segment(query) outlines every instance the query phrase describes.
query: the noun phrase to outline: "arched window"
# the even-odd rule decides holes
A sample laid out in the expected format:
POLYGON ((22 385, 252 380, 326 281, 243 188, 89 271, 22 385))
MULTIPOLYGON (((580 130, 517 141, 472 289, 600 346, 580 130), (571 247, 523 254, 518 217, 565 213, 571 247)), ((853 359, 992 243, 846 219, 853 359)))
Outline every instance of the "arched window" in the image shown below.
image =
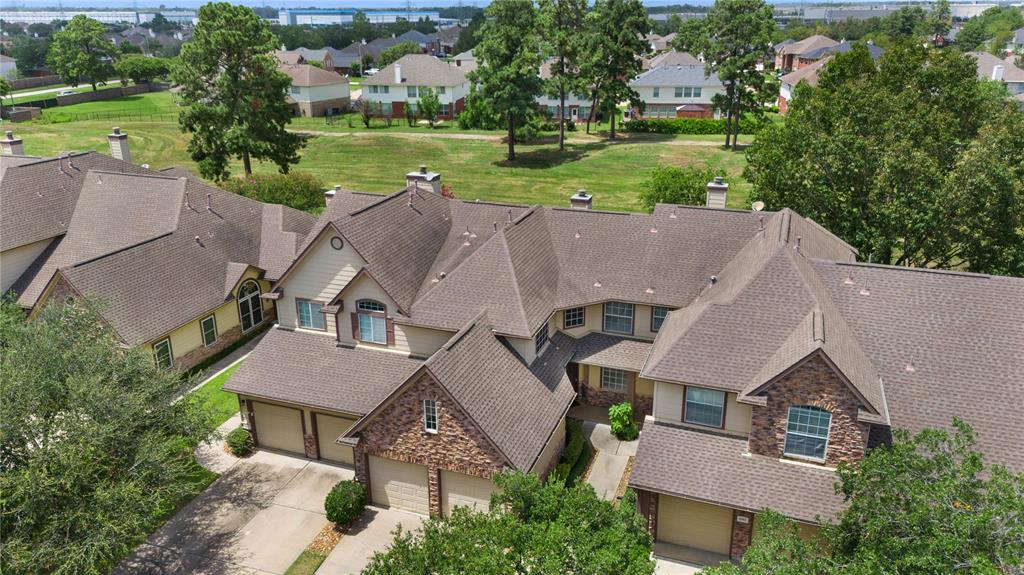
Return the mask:
POLYGON ((260 288, 258 283, 253 280, 249 280, 242 285, 239 289, 237 299, 238 303, 239 315, 243 332, 247 331, 263 321, 263 316, 262 307, 260 299, 260 288))
POLYGON ((831 413, 821 408, 810 406, 791 406, 789 410, 784 451, 784 455, 796 457, 823 461, 826 456, 831 418, 831 413))
POLYGON ((365 342, 385 345, 388 343, 387 332, 386 305, 374 300, 358 300, 356 304, 358 319, 358 340, 365 342))

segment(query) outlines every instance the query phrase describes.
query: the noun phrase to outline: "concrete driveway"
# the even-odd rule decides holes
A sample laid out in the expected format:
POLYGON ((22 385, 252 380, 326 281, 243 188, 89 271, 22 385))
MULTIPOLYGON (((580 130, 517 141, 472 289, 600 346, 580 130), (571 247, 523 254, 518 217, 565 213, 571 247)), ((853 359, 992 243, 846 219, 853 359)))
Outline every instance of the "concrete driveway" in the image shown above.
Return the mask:
POLYGON ((350 528, 317 571, 315 575, 352 575, 360 573, 374 553, 385 550, 393 539, 393 532, 399 524, 404 531, 413 531, 420 527, 425 517, 408 512, 371 506, 350 528))
POLYGON ((323 501, 336 481, 353 478, 353 472, 348 469, 260 450, 248 459, 242 459, 225 471, 219 479, 195 498, 147 540, 113 572, 119 574, 132 574, 275 575, 282 574, 328 522, 324 516, 323 501))

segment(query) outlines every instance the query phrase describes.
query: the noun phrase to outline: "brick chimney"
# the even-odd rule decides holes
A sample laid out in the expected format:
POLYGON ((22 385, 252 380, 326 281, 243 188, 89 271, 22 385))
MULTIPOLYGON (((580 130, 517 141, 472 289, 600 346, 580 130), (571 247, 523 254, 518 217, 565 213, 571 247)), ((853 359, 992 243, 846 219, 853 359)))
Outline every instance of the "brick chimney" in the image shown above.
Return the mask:
POLYGON ((592 209, 592 200, 593 196, 584 189, 578 189, 570 198, 570 207, 574 209, 585 209, 587 210, 592 209))
POLYGON ((414 187, 418 190, 430 191, 434 193, 440 194, 441 190, 441 174, 428 171, 427 165, 420 165, 419 170, 408 173, 406 177, 407 183, 407 187, 414 187))
POLYGON ((126 134, 122 134, 119 127, 113 127, 112 133, 107 136, 109 146, 112 157, 128 162, 132 161, 128 142, 128 138, 126 134))
POLYGON ((706 187, 707 192, 706 199, 706 206, 712 208, 726 208, 727 195, 729 184, 724 182, 723 177, 715 177, 712 182, 709 182, 706 187))
POLYGON ((7 130, 4 139, 0 141, 0 152, 3 155, 24 155, 23 143, 21 138, 15 138, 12 131, 7 130))

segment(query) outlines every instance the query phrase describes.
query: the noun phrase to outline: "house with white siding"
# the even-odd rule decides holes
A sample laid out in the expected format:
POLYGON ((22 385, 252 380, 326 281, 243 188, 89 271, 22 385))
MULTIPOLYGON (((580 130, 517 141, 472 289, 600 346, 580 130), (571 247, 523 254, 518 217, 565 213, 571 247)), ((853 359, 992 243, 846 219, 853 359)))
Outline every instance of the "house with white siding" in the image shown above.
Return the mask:
POLYGON ((689 64, 670 64, 654 66, 630 82, 630 86, 637 92, 644 103, 643 110, 637 109, 632 110, 633 117, 643 119, 692 117, 701 118, 713 118, 717 114, 711 102, 715 94, 724 93, 722 84, 714 73, 706 74, 705 64, 698 62, 689 64))
POLYGON ((465 68, 454 66, 431 55, 425 54, 411 54, 402 57, 362 82, 362 101, 373 106, 375 114, 396 117, 404 117, 406 105, 416 107, 423 91, 426 87, 436 92, 441 104, 440 119, 454 119, 462 111, 469 86, 465 68))

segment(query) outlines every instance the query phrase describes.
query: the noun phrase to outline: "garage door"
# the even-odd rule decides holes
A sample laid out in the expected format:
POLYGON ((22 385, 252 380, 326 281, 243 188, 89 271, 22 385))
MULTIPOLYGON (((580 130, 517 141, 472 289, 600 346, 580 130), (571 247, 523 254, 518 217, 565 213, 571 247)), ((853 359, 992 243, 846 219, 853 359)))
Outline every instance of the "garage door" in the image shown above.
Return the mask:
POLYGON ((732 530, 732 510, 728 508, 700 503, 688 500, 662 495, 659 499, 659 506, 657 522, 657 540, 729 556, 732 530))
POLYGON ((258 402, 253 402, 257 438, 260 447, 282 450, 304 455, 305 450, 302 432, 302 411, 297 409, 258 402))
POLYGON ((490 480, 449 471, 441 470, 441 498, 442 508, 445 516, 450 515, 453 508, 457 506, 466 506, 479 511, 488 511, 491 493, 498 488, 490 480))
POLYGON ((427 472, 424 466, 371 456, 369 462, 371 493, 372 501, 376 504, 406 510, 425 515, 429 514, 429 502, 427 472))
POLYGON ((352 465, 354 461, 352 446, 339 445, 336 441, 356 420, 322 414, 315 414, 319 439, 319 451, 321 459, 343 464, 352 465))

